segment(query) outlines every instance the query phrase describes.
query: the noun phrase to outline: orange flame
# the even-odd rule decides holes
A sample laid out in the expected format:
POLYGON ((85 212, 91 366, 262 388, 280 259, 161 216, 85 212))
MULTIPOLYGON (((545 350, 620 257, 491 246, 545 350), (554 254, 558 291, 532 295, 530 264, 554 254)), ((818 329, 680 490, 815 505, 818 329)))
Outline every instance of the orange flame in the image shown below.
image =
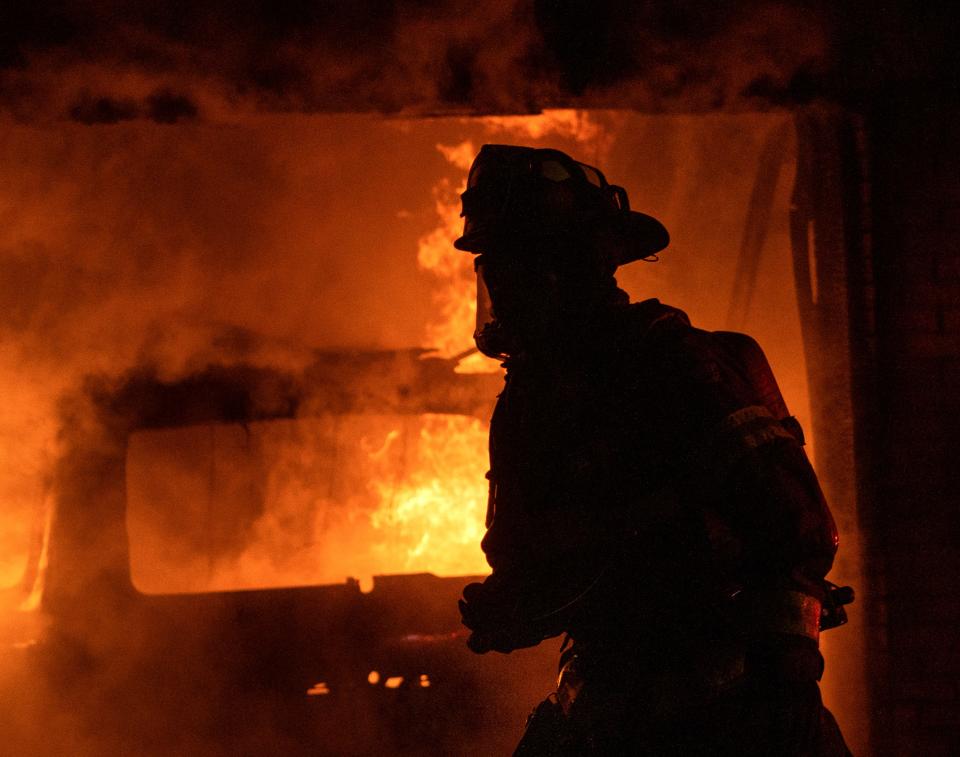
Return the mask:
POLYGON ((442 575, 460 575, 486 573, 488 569, 478 546, 483 532, 486 489, 484 482, 487 437, 485 428, 478 420, 452 416, 431 416, 425 417, 419 440, 420 465, 405 481, 395 486, 385 481, 375 482, 383 505, 370 517, 373 528, 390 534, 390 538, 402 551, 403 569, 408 572, 428 571, 442 575))
POLYGON ((363 586, 376 574, 427 572, 443 575, 475 575, 488 571, 479 544, 483 532, 487 433, 485 424, 473 417, 429 414, 420 416, 355 415, 257 423, 248 426, 203 426, 138 433, 132 437, 128 460, 128 496, 133 578, 139 589, 152 593, 217 590, 342 582, 347 576, 359 577, 363 586), (247 515, 248 527, 237 528, 247 515))

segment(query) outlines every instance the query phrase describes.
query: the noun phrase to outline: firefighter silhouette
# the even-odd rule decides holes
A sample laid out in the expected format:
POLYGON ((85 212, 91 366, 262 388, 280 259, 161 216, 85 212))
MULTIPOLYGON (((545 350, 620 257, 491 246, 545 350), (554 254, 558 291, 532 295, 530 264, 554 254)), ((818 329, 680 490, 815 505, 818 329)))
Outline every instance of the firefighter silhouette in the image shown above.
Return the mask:
POLYGON ((613 277, 617 266, 654 255, 670 243, 660 221, 630 209, 625 189, 609 184, 601 172, 556 150, 485 144, 473 163, 462 199, 465 228, 455 247, 475 254, 478 288, 476 344, 484 354, 503 360, 507 377, 491 421, 488 526, 482 545, 493 573, 483 582, 466 586, 460 606, 472 651, 507 653, 565 633, 557 689, 533 711, 516 755, 849 755, 832 715, 822 705, 818 684, 824 666, 817 644, 821 627, 837 623, 846 597, 825 580, 837 548, 837 531, 803 447, 802 430, 788 411, 760 346, 745 334, 697 330, 683 312, 653 299, 632 305, 613 277))

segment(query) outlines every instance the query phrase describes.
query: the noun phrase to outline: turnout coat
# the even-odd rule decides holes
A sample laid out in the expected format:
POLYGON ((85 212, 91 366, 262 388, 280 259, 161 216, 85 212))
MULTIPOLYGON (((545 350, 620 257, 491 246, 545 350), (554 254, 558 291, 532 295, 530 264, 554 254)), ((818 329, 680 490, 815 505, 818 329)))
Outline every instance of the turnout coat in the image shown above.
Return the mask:
POLYGON ((493 572, 484 583, 467 586, 461 608, 474 652, 509 651, 566 633, 558 688, 535 712, 516 754, 847 754, 836 725, 821 703, 817 683, 823 668, 817 645, 826 578, 837 547, 837 530, 804 450, 801 427, 789 413, 761 348, 746 334, 697 330, 684 313, 652 299, 638 304, 612 306, 569 338, 569 349, 552 361, 508 359, 506 382, 492 418, 490 437, 490 500, 483 548, 493 572))

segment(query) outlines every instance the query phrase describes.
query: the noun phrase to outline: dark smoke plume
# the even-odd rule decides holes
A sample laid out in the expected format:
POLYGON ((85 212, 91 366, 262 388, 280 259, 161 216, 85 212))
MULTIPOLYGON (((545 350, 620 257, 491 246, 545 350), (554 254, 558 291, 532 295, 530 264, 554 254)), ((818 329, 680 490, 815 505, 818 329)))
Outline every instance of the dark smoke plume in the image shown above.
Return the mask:
POLYGON ((708 110, 766 106, 811 94, 833 60, 830 20, 818 3, 755 1, 707 6, 698 2, 648 3, 523 0, 503 2, 364 0, 337 3, 291 2, 120 3, 67 1, 55 4, 15 2, 6 5, 0 48, 0 107, 22 122, 70 119, 94 125, 144 117, 164 124, 201 114, 210 119, 238 111, 523 112, 557 106, 632 107, 648 110, 708 110))
POLYGON ((918 86, 949 88, 959 69, 956 45, 957 15, 947 4, 925 6, 922 14, 907 0, 885 3, 881 10, 862 0, 837 4, 818 0, 756 0, 708 4, 695 0, 638 3, 616 0, 516 0, 477 2, 466 0, 366 0, 274 3, 263 0, 154 3, 99 0, 36 3, 14 0, 0 11, 0 110, 26 123, 73 118, 86 123, 109 123, 135 117, 166 123, 200 114, 210 119, 251 111, 374 111, 387 113, 524 112, 552 107, 626 107, 655 112, 766 109, 826 98, 857 105, 868 95, 918 86), (161 103, 151 102, 158 92, 174 93, 161 103))

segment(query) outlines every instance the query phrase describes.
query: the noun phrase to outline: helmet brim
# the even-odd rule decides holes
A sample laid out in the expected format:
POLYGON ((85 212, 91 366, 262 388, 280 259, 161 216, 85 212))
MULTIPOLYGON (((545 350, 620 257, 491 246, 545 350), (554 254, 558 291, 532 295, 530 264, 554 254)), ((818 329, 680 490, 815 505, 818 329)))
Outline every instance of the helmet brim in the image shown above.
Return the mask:
MULTIPOLYGON (((629 211, 623 227, 624 238, 623 253, 616 265, 622 265, 651 256, 665 249, 670 243, 669 233, 664 225, 654 217, 635 211, 629 211)), ((496 243, 497 236, 492 229, 485 228, 483 224, 476 225, 454 241, 453 245, 456 249, 477 254, 487 251, 491 243, 496 243)))
POLYGON ((624 234, 626 238, 621 258, 617 265, 622 265, 651 256, 665 249, 670 244, 670 235, 665 226, 657 219, 649 215, 635 211, 630 211, 626 220, 624 234))
POLYGON ((492 243, 496 240, 497 236, 479 224, 477 226, 467 231, 453 242, 453 246, 459 250, 472 253, 477 254, 487 251, 492 243))

